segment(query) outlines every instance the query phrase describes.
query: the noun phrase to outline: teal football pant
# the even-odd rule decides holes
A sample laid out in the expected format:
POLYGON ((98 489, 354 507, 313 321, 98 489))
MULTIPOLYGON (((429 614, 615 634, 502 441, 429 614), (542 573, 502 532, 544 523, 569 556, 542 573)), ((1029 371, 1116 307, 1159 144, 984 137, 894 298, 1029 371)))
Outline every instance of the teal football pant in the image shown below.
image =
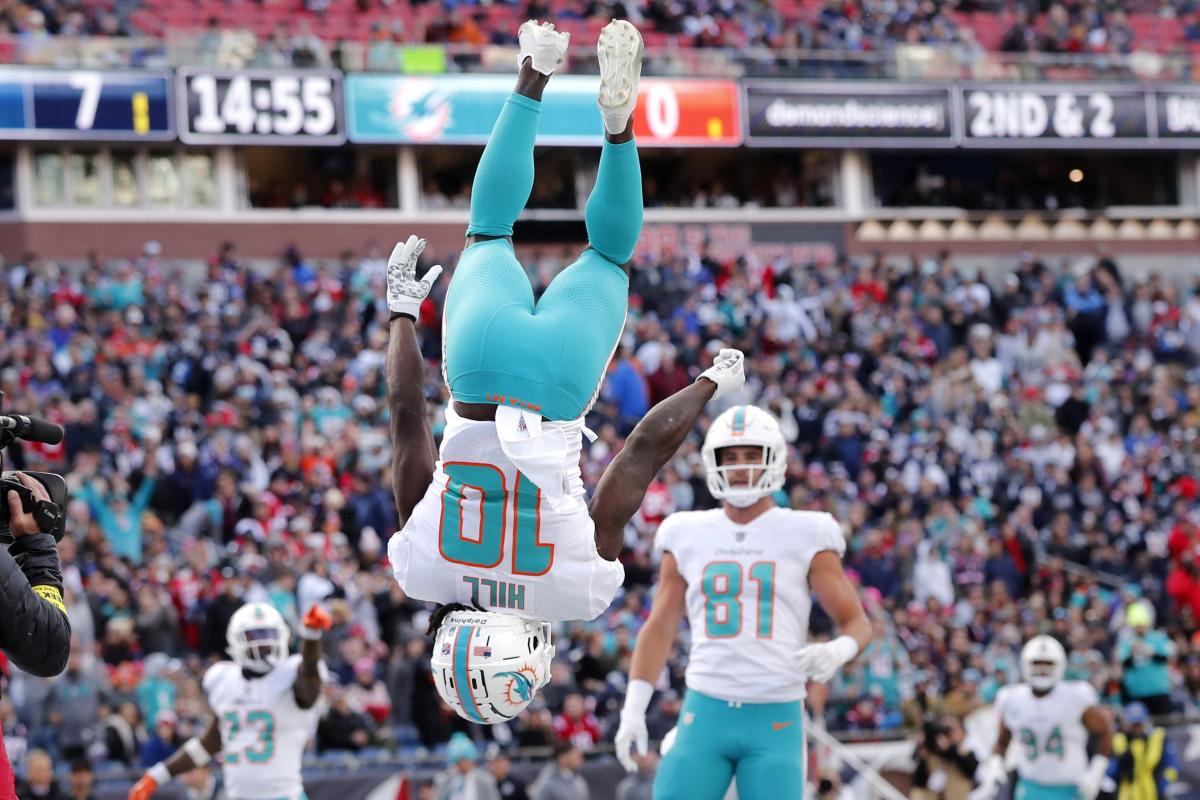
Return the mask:
POLYGON ((657 800, 722 800, 731 780, 735 778, 739 800, 790 800, 804 797, 805 751, 801 702, 738 704, 716 699, 688 689, 680 716, 675 742, 660 764, 654 783, 653 797, 657 800))
POLYGON ((1019 778, 1017 782, 1013 796, 1013 800, 1079 800, 1080 796, 1077 786, 1071 785, 1045 785, 1019 778))
MULTIPOLYGON (((516 405, 537 411, 550 420, 572 420, 583 414, 595 396, 624 325, 628 300, 628 274, 620 267, 632 258, 642 225, 641 172, 635 143, 612 144, 605 140, 595 186, 587 204, 585 218, 590 247, 552 281, 538 302, 510 241, 502 238, 475 243, 463 252, 446 297, 444 335, 445 376, 456 401, 516 405)), ((541 103, 513 93, 495 125, 477 169, 472 190, 469 235, 511 236, 514 222, 528 199, 534 180, 533 151, 541 103)))

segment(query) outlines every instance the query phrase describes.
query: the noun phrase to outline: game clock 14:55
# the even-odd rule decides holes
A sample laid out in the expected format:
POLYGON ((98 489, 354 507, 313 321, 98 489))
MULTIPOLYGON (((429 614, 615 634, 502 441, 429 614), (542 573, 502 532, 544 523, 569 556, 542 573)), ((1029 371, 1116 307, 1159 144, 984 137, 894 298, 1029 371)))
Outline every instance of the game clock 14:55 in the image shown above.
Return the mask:
POLYGON ((178 104, 185 118, 180 121, 180 137, 187 143, 215 144, 234 142, 270 142, 276 144, 342 144, 345 140, 341 75, 334 72, 295 71, 219 71, 181 70, 178 74, 180 91, 186 102, 178 104))

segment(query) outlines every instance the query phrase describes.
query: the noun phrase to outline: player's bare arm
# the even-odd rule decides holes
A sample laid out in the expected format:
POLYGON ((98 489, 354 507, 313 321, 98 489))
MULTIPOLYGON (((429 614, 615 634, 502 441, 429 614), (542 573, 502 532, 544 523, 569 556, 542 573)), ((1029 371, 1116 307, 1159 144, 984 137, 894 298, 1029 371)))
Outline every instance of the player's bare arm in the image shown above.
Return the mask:
POLYGON ((621 552, 625 527, 641 505, 648 488, 660 470, 675 453, 691 431, 709 401, 740 388, 744 382, 744 356, 739 350, 721 350, 713 366, 704 372, 695 383, 676 393, 656 406, 637 424, 620 452, 605 471, 599 482, 589 510, 596 527, 596 541, 599 554, 607 560, 615 560, 621 552))
POLYGON ((390 418, 393 490, 401 528, 432 481, 437 455, 436 442, 428 422, 424 389, 425 365, 416 335, 416 325, 421 304, 428 295, 442 268, 434 265, 418 282, 415 276, 417 261, 426 244, 424 240, 411 235, 406 242, 397 244, 389 260, 387 280, 387 301, 391 316, 386 367, 387 394, 390 418))
POLYGON ((323 633, 332 627, 332 620, 329 614, 318 605, 314 605, 305 615, 301 622, 300 634, 301 642, 301 660, 293 687, 294 699, 300 709, 311 709, 320 698, 322 683, 320 672, 320 644, 323 633))
POLYGON ((1079 790, 1082 800, 1094 800, 1099 794, 1108 769, 1109 762, 1113 754, 1113 718, 1108 710, 1100 706, 1090 706, 1083 712, 1081 722, 1095 742, 1096 751, 1089 763, 1088 769, 1080 781, 1079 790))
POLYGON ((626 698, 615 740, 617 758, 630 773, 637 769, 631 757, 631 748, 644 756, 648 748, 648 734, 645 722, 645 713, 653 692, 653 683, 664 669, 686 608, 685 603, 687 584, 680 573, 673 554, 666 552, 663 557, 650 616, 638 634, 631 662, 626 698))
POLYGON ((151 767, 131 789, 128 796, 129 800, 149 800, 160 787, 166 784, 174 777, 205 766, 211 762, 213 756, 222 749, 220 728, 217 720, 214 716, 210 721, 203 734, 188 740, 168 759, 151 767))
POLYGON ((823 608, 836 624, 840 633, 852 637, 858 646, 860 652, 870 642, 872 629, 855 587, 846 575, 840 558, 834 552, 824 551, 815 555, 809 569, 809 581, 811 589, 823 608))

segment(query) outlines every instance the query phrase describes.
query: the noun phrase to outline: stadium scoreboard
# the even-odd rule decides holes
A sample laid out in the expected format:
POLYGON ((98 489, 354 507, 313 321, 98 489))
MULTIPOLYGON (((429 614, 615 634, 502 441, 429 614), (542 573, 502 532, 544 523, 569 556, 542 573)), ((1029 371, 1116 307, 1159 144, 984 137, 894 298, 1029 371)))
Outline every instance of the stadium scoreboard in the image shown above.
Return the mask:
POLYGON ((259 143, 263 144, 338 145, 346 142, 341 74, 333 71, 295 71, 253 70, 231 71, 184 69, 177 73, 180 116, 179 124, 180 138, 188 144, 259 143))
POLYGON ((170 141, 177 138, 173 122, 171 81, 168 73, 83 70, 50 70, 17 68, 0 70, 0 139, 39 140, 170 141))

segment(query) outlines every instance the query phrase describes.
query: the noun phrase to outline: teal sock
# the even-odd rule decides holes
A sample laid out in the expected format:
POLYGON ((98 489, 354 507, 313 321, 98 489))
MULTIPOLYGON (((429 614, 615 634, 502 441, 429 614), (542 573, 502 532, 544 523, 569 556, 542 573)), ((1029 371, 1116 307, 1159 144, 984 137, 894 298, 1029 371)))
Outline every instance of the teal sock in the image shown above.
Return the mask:
POLYGON ((533 187, 534 175, 533 153, 541 107, 541 103, 513 92, 508 98, 494 126, 476 172, 472 188, 470 222, 466 235, 482 234, 496 236, 512 236, 514 222, 524 208, 533 187))
POLYGON ((631 259, 641 232, 643 213, 642 185, 639 157, 634 140, 615 145, 606 139, 603 146, 596 182, 588 201, 585 214, 586 225, 590 246, 616 265, 622 265, 631 259))

